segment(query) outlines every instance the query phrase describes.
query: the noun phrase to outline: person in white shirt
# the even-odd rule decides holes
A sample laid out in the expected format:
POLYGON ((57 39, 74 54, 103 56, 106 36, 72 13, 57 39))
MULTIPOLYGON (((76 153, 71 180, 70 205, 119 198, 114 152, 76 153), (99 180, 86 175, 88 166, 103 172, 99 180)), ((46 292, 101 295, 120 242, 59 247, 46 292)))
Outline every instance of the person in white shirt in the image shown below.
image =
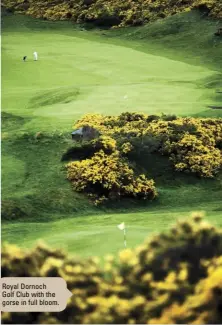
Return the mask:
POLYGON ((34 61, 37 61, 38 60, 38 56, 37 52, 35 52, 33 53, 34 57, 34 61))

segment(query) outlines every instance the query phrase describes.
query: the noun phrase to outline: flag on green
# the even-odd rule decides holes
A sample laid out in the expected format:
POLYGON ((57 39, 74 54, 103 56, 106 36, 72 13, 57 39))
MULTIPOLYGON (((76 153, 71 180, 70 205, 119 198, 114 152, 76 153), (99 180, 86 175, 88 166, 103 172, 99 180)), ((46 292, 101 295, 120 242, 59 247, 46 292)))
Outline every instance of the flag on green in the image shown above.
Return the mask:
POLYGON ((126 247, 126 229, 124 221, 123 223, 122 223, 117 226, 119 229, 124 231, 124 247, 126 247))

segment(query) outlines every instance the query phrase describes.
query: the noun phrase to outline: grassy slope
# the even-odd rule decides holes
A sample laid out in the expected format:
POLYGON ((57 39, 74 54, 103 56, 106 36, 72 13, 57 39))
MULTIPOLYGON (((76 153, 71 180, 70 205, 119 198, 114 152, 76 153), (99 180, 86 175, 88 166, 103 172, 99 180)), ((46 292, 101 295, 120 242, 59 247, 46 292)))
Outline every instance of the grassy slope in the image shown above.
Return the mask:
POLYGON ((221 58, 222 44, 222 39, 214 35, 214 34, 221 25, 221 21, 209 19, 205 14, 197 10, 190 12, 172 16, 141 27, 119 29, 107 31, 107 36, 120 37, 124 37, 125 40, 130 40, 132 45, 132 39, 134 42, 138 41, 137 47, 142 50, 144 46, 148 48, 150 53, 155 52, 159 46, 159 50, 164 47, 164 57, 172 58, 196 65, 202 65, 210 67, 221 73, 222 57, 221 58))
POLYGON ((180 19, 176 16, 161 22, 158 30, 155 26, 107 32, 96 31, 90 32, 82 31, 66 22, 51 23, 20 16, 9 16, 3 18, 2 57, 2 81, 3 91, 2 106, 3 114, 2 175, 3 202, 10 219, 14 216, 14 222, 2 225, 3 238, 26 246, 41 237, 52 243, 82 254, 102 254, 111 250, 114 252, 121 247, 121 232, 116 231, 116 225, 124 219, 129 227, 129 245, 138 244, 148 233, 166 228, 178 214, 184 215, 189 211, 195 209, 207 210, 215 223, 221 223, 221 180, 198 180, 194 178, 174 173, 165 160, 147 160, 147 169, 150 177, 155 177, 160 195, 156 202, 139 205, 134 202, 123 203, 117 207, 95 208, 82 196, 72 192, 69 184, 65 179, 65 173, 61 159, 62 153, 71 146, 70 136, 67 132, 71 127, 73 122, 84 113, 96 112, 117 114, 126 110, 135 111, 175 113, 179 115, 220 116, 220 111, 212 111, 206 107, 212 104, 217 105, 220 100, 214 93, 220 86, 219 82, 221 45, 215 40, 215 48, 209 41, 217 22, 202 20, 195 12, 182 17, 180 25, 184 25, 183 19, 193 20, 193 25, 181 34, 176 33, 171 37, 167 31, 174 22, 179 24, 180 19), (210 25, 206 29, 204 47, 199 52, 192 35, 201 28, 206 24, 210 25), (37 141, 33 138, 37 131, 50 134, 37 141), (38 50, 40 57, 39 62, 33 62, 31 57, 34 50, 38 50), (22 55, 28 55, 28 63, 21 62, 22 55), (159 32, 159 38, 152 39, 154 31, 159 32), (123 98, 125 94, 129 95, 127 101, 123 98), (183 44, 187 52, 182 53, 183 44), (169 41, 174 50, 169 48, 169 41), (164 28, 166 35, 162 35, 164 28))

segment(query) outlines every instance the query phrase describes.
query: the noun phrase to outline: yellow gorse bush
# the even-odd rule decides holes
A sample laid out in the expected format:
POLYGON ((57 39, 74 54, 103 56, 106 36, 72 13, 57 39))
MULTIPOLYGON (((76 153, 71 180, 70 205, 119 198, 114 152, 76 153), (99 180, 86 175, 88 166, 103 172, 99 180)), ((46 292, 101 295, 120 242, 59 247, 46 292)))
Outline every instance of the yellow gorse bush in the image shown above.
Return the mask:
POLYGON ((105 152, 109 152, 111 153, 115 151, 117 147, 117 145, 116 140, 111 137, 110 137, 106 135, 102 135, 97 139, 93 140, 91 143, 93 147, 95 147, 96 150, 104 150, 105 152))
POLYGON ((174 116, 149 116, 145 114, 131 113, 127 112, 117 116, 104 116, 100 114, 88 114, 82 117, 73 127, 78 128, 85 126, 93 128, 99 131, 100 136, 88 143, 94 151, 94 153, 91 158, 80 161, 71 162, 67 165, 68 175, 68 179, 72 182, 74 190, 88 193, 97 205, 107 200, 128 197, 148 199, 154 199, 157 194, 153 180, 148 180, 145 175, 137 175, 135 164, 132 168, 130 161, 131 155, 141 151, 167 156, 176 170, 194 174, 201 177, 207 177, 212 178, 219 172, 222 162, 221 147, 222 149, 222 119, 215 119, 203 118, 199 119, 191 118, 178 118, 174 116))
POLYGON ((93 257, 89 259, 69 258, 63 251, 51 249, 42 244, 28 251, 21 250, 15 246, 4 244, 2 250, 2 276, 36 276, 63 277, 67 282, 68 289, 72 291, 73 295, 68 301, 67 309, 59 313, 3 313, 2 317, 3 323, 54 324, 176 324, 221 324, 222 320, 221 304, 222 300, 222 230, 214 227, 204 221, 199 213, 195 213, 189 221, 180 221, 166 233, 153 236, 136 249, 125 249, 119 253, 119 257, 107 256, 104 260, 105 266, 101 266, 97 258, 93 257))
POLYGON ((152 199, 157 195, 155 190, 154 181, 152 180, 147 180, 144 175, 135 176, 134 172, 123 159, 122 160, 118 151, 110 154, 105 154, 103 150, 98 151, 91 159, 87 159, 80 161, 70 162, 67 166, 68 174, 68 178, 72 183, 74 190, 81 192, 85 191, 90 194, 90 197, 93 198, 96 204, 102 203, 105 199, 117 199, 121 197, 131 197, 147 199, 152 199))
POLYGON ((138 0, 134 1, 128 0, 127 1, 111 0, 106 1, 102 0, 57 0, 53 1, 39 0, 3 0, 3 4, 6 8, 31 15, 38 18, 43 18, 51 20, 58 20, 71 19, 77 23, 88 22, 94 22, 101 25, 116 26, 123 27, 121 26, 139 25, 162 18, 170 16, 177 13, 189 11, 194 8, 204 7, 209 10, 211 16, 218 18, 222 18, 222 3, 218 0, 178 0, 180 1, 169 0, 165 1, 161 0, 138 0))

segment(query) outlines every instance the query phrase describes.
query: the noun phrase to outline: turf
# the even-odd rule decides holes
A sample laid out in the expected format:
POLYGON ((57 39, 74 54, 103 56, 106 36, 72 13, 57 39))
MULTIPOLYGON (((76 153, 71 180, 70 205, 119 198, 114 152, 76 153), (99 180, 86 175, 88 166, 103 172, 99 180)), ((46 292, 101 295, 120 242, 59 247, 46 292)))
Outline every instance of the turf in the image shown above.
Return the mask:
POLYGON ((217 26, 217 22, 203 19, 197 12, 176 16, 148 27, 137 28, 118 31, 84 30, 67 22, 48 22, 18 15, 4 16, 2 26, 2 180, 3 215, 2 239, 28 247, 41 238, 55 246, 64 247, 73 252, 84 255, 102 255, 108 252, 115 252, 122 247, 122 234, 115 226, 124 220, 128 227, 128 243, 130 247, 137 245, 149 234, 167 228, 179 216, 185 216, 192 210, 205 210, 215 224, 221 224, 221 176, 214 180, 203 180, 173 172, 167 161, 156 158, 148 161, 147 174, 156 180, 159 196, 155 202, 142 204, 131 201, 123 202, 115 206, 96 208, 82 195, 74 193, 66 179, 66 175, 61 157, 72 144, 70 133, 74 122, 85 113, 119 114, 124 111, 141 111, 153 114, 157 113, 174 114, 182 116, 221 116, 221 110, 212 110, 208 106, 217 106, 221 99, 220 94, 215 92, 221 89, 220 78, 221 74, 220 61, 222 51, 221 42, 212 35, 217 26), (190 29, 188 23, 181 34, 169 32, 170 26, 184 26, 185 18, 193 22, 190 29), (197 45, 199 32, 203 24, 207 25, 202 42, 202 51, 197 45), (33 62, 32 53, 36 50, 39 55, 39 62, 33 62), (28 62, 22 62, 23 55, 28 55, 28 62), (40 138, 36 139, 36 132, 41 132, 40 138), (159 36, 154 38, 154 30, 159 36))
MULTIPOLYGON (((39 238, 53 247, 61 248, 75 255, 87 256, 96 255, 101 257, 108 253, 117 254, 119 250, 124 249, 123 240, 123 232, 117 229, 117 224, 119 224, 124 220, 127 226, 127 247, 132 248, 140 244, 149 236, 162 231, 166 231, 169 227, 173 225, 180 214, 180 218, 185 218, 189 215, 185 212, 180 211, 171 209, 169 212, 163 211, 140 213, 110 214, 94 216, 88 216, 71 219, 64 216, 63 220, 47 223, 19 223, 7 224, 3 226, 3 238, 7 238, 10 243, 16 243, 21 247, 28 248, 32 246, 39 238)), ((216 226, 222 226, 221 215, 221 211, 211 211, 207 216, 209 221, 216 226)))

